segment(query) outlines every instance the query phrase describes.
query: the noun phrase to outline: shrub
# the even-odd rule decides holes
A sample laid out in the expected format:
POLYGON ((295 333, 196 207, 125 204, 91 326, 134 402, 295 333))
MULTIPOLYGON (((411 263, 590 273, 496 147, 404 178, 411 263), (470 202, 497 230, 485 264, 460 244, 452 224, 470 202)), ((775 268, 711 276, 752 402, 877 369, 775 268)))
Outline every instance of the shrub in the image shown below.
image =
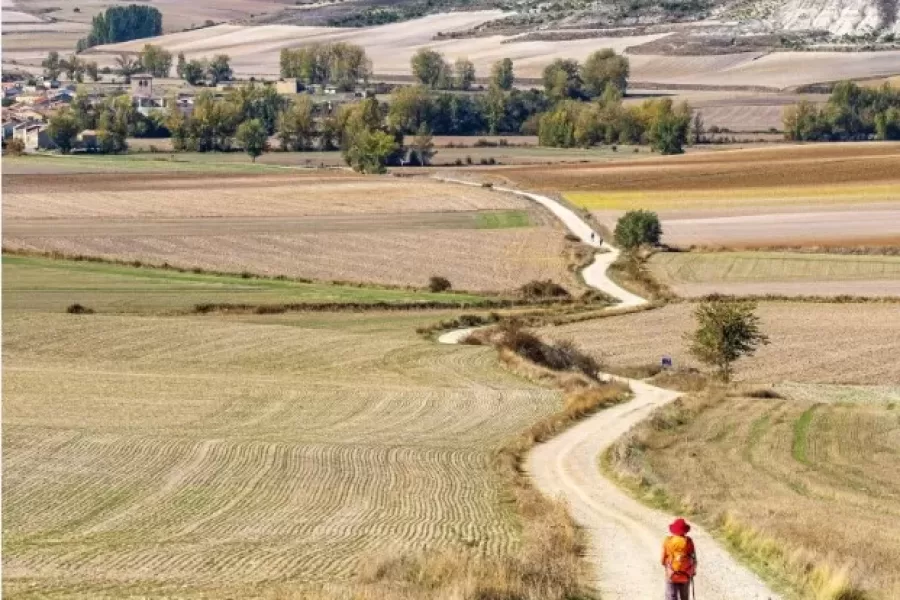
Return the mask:
POLYGON ((66 312, 70 314, 93 314, 94 310, 84 306, 79 303, 73 303, 67 307, 66 312))
POLYGON ((433 276, 429 278, 428 289, 432 292, 443 292, 451 289, 451 282, 447 278, 439 276, 433 276))
POLYGON ((19 156, 23 154, 25 150, 25 145, 23 141, 19 139, 13 139, 6 143, 6 148, 8 153, 13 156, 19 156))
POLYGON ((643 245, 658 245, 662 234, 662 228, 658 216, 654 212, 642 210, 627 211, 624 216, 619 219, 615 228, 614 237, 618 245, 628 250, 633 250, 643 245))
POLYGON ((562 286, 550 280, 541 281, 536 280, 525 284, 519 290, 523 297, 530 299, 551 299, 556 298, 561 299, 566 298, 570 298, 571 294, 562 286))
POLYGON ((531 362, 555 371, 570 371, 579 372, 593 379, 598 377, 601 367, 600 363, 593 357, 583 352, 571 340, 563 340, 555 343, 547 343, 534 334, 521 328, 520 324, 514 321, 504 321, 492 333, 490 337, 492 343, 500 349, 506 349, 531 362))

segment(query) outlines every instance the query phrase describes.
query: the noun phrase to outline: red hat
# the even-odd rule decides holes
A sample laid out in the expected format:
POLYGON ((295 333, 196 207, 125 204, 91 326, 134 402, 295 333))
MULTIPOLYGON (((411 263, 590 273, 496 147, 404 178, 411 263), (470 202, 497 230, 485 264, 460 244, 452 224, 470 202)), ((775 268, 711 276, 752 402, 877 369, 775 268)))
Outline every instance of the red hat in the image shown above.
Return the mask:
POLYGON ((672 534, 678 536, 684 536, 689 532, 691 528, 689 524, 682 518, 679 518, 671 524, 670 523, 669 529, 672 534))

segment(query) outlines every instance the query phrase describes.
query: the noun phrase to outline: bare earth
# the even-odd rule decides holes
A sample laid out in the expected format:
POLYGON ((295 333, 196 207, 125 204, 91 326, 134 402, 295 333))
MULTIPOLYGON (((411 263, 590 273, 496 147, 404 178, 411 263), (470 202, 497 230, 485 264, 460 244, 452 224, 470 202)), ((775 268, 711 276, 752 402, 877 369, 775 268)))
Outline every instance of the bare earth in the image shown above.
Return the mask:
POLYGON ((242 177, 115 175, 12 175, 4 178, 4 246, 16 249, 86 255, 219 270, 312 278, 423 286, 431 275, 445 276, 458 289, 502 291, 537 279, 550 279, 576 288, 580 285, 567 268, 563 231, 533 204, 515 197, 477 187, 464 187, 427 180, 323 175, 242 177), (531 226, 506 229, 479 229, 479 216, 486 210, 515 210, 527 212, 531 226))

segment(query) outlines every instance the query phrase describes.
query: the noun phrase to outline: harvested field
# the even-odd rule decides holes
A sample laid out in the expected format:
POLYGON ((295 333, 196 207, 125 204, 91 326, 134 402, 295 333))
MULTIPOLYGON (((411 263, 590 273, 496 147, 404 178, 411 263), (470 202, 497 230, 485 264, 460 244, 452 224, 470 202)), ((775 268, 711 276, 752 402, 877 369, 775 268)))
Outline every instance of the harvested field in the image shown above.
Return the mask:
MULTIPOLYGON (((771 339, 771 345, 760 348, 755 357, 740 360, 736 366, 736 378, 745 381, 772 383, 790 381, 815 383, 870 384, 900 384, 900 364, 895 359, 900 330, 900 309, 897 304, 826 304, 795 302, 761 302, 757 312, 761 319, 761 328, 771 339)), ((581 346, 602 356, 605 361, 615 366, 658 365, 663 354, 671 356, 678 367, 702 366, 689 356, 683 336, 695 328, 691 303, 679 303, 656 310, 543 329, 545 336, 555 339, 572 339, 581 346)))
MULTIPOLYGON (((665 37, 666 33, 620 37, 578 39, 565 41, 524 41, 509 43, 513 36, 493 35, 471 38, 434 40, 436 34, 467 30, 505 15, 500 11, 484 10, 429 15, 412 21, 358 29, 277 25, 246 26, 224 25, 163 36, 157 42, 174 52, 184 51, 189 58, 209 56, 224 51, 231 55, 234 68, 240 74, 272 77, 278 75, 278 54, 281 49, 319 42, 345 41, 362 45, 372 60, 376 75, 409 75, 409 59, 418 48, 428 46, 445 53, 451 61, 460 56, 471 58, 481 76, 488 74, 491 63, 506 56, 516 61, 516 72, 519 77, 538 78, 547 64, 558 58, 584 59, 597 48, 609 47, 619 52, 665 37)), ((635 55, 630 58, 632 79, 641 82, 703 86, 744 86, 781 88, 836 79, 878 77, 897 74, 899 51, 842 53, 834 52, 779 52, 768 54, 749 52, 712 56, 681 56, 635 55)), ((139 41, 98 47, 87 55, 102 61, 110 61, 111 53, 139 50, 139 41)))
POLYGON ((731 247, 895 245, 900 241, 900 143, 789 146, 703 153, 633 162, 555 167, 551 169, 502 169, 497 172, 528 189, 560 190, 568 201, 592 211, 603 224, 611 228, 625 210, 641 208, 657 211, 663 220, 664 242, 676 246, 710 246, 731 247))
POLYGON ((343 303, 366 304, 386 302, 400 305, 412 302, 465 303, 477 304, 484 301, 484 297, 459 293, 430 293, 424 291, 300 282, 155 269, 83 261, 59 260, 37 257, 8 255, 3 257, 3 270, 6 280, 3 310, 60 311, 75 301, 97 312, 131 313, 138 312, 169 313, 191 311, 197 304, 214 304, 224 302, 252 305, 277 305, 297 303, 343 303))
MULTIPOLYGON (((518 526, 501 499, 491 464, 493 451, 506 439, 559 408, 560 394, 525 382, 498 367, 493 349, 437 345, 416 335, 414 329, 450 314, 383 313, 178 317, 86 315, 7 309, 4 314, 4 585, 6 594, 24 597, 260 597, 270 589, 350 578, 362 557, 406 550, 450 549, 500 556, 518 544, 518 526)), ((4 301, 27 306, 31 293, 7 273, 4 301)))
POLYGON ((848 295, 877 296, 900 295, 900 256, 867 256, 824 254, 759 252, 720 252, 706 253, 692 252, 688 253, 659 253, 653 256, 649 264, 654 277, 682 296, 703 296, 715 293, 738 295, 814 295, 827 296, 848 295))
POLYGON ((328 172, 322 174, 234 175, 216 177, 171 173, 151 178, 141 175, 9 175, 4 178, 4 245, 11 249, 81 255, 221 271, 401 285, 424 286, 431 275, 445 276, 457 289, 509 290, 535 279, 551 279, 577 289, 580 284, 567 267, 566 246, 562 229, 540 209, 518 197, 475 187, 454 185, 426 179, 370 178, 328 172))
POLYGON ((638 427, 614 454, 613 468, 631 480, 644 480, 641 492, 664 502, 672 510, 689 513, 711 525, 752 564, 777 578, 785 578, 805 592, 804 597, 889 599, 900 597, 900 572, 896 567, 900 554, 900 471, 896 467, 900 452, 900 425, 895 404, 881 402, 831 403, 777 399, 729 397, 717 394, 687 398, 659 411, 656 417, 638 427), (866 596, 836 593, 850 590, 865 590, 866 596), (729 514, 724 526, 716 515, 729 514))

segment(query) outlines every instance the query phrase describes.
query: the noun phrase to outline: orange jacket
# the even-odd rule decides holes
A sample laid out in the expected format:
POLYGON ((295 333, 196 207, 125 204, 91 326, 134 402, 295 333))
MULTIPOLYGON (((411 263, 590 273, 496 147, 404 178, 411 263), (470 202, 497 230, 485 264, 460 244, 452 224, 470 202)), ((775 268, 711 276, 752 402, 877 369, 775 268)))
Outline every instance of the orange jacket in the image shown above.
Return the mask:
POLYGON ((689 582, 691 578, 695 576, 697 561, 695 549, 692 539, 687 536, 678 536, 670 535, 664 541, 663 546, 661 563, 666 569, 667 575, 670 581, 677 583, 685 583, 689 582), (683 572, 675 572, 672 567, 673 557, 678 554, 687 555, 690 559, 690 566, 683 572))

